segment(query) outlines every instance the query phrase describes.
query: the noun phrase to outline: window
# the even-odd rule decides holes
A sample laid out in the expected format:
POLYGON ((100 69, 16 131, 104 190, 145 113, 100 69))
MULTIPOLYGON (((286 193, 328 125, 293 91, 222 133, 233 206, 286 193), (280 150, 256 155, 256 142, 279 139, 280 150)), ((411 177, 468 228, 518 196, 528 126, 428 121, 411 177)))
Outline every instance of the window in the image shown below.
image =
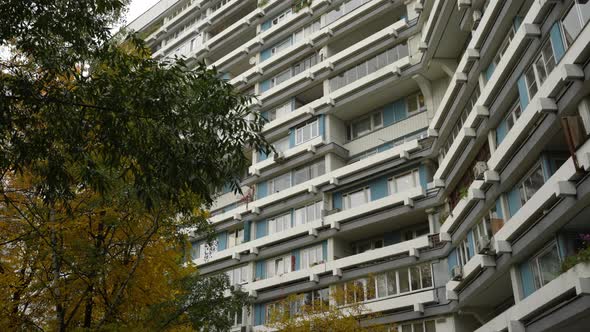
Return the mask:
MULTIPOLYGON (((292 111, 292 101, 290 100, 284 104, 272 110, 268 111, 268 121, 273 121, 277 119, 281 118, 291 113, 292 111)), ((288 137, 287 139, 287 144, 288 142, 288 137)))
POLYGON ((318 245, 313 247, 308 248, 300 250, 300 269, 306 269, 320 263, 324 262, 323 251, 323 245, 318 245))
POLYGON ((370 191, 369 187, 365 187, 365 188, 352 192, 343 195, 344 205, 344 209, 350 209, 364 204, 370 201, 370 191))
POLYGON ((281 215, 268 220, 268 235, 278 233, 291 228, 291 216, 290 212, 285 214, 281 215))
POLYGON ((407 107, 408 113, 409 115, 426 110, 426 107, 424 97, 421 92, 419 92, 415 94, 408 97, 407 98, 407 107))
POLYGON ((386 51, 357 65, 352 67, 336 76, 331 78, 329 82, 331 91, 335 91, 384 67, 393 63, 403 57, 408 55, 407 43, 401 43, 386 51))
POLYGON ((436 332, 436 325, 435 320, 427 320, 425 321, 402 324, 391 329, 390 328, 390 332, 395 332, 393 331, 400 332, 436 332))
POLYGON ((360 120, 353 122, 350 126, 350 139, 355 139, 371 132, 382 127, 383 121, 382 116, 382 111, 378 111, 360 120))
POLYGON ((399 193, 417 187, 420 183, 418 170, 413 170, 413 171, 400 175, 395 176, 389 180, 389 188, 391 193, 399 193))
POLYGON ((555 68, 556 64, 551 42, 547 41, 543 47, 540 54, 534 64, 534 67, 537 74, 537 80, 539 85, 543 84, 547 77, 552 71, 555 68))
POLYGON ((529 96, 529 101, 536 94, 537 90, 537 85, 535 75, 534 68, 532 65, 527 71, 525 74, 525 79, 529 96))
POLYGON ((288 9, 277 16, 273 19, 271 21, 271 26, 270 25, 267 29, 271 27, 274 26, 275 26, 282 22, 292 14, 292 9, 290 8, 288 9))
POLYGON ((243 240, 244 236, 244 230, 242 229, 235 229, 237 230, 230 231, 228 234, 228 248, 231 248, 241 244, 243 240))
POLYGON ((507 130, 510 131, 513 127, 516 122, 521 115, 522 113, 521 109, 520 104, 518 101, 513 107, 509 113, 506 118, 507 130))
POLYGON ((243 266, 239 267, 229 270, 225 272, 229 279, 229 285, 243 284, 247 283, 249 277, 248 268, 247 264, 243 266))
POLYGON ((270 194, 279 192, 290 187, 291 187, 291 173, 288 173, 281 175, 273 179, 268 182, 269 190, 270 194))
POLYGON ((319 136, 319 121, 320 120, 316 119, 300 127, 295 130, 295 145, 299 145, 319 136))
POLYGON ((525 179, 518 185, 518 187, 520 194, 521 205, 524 205, 541 187, 544 183, 544 177, 542 167, 540 163, 538 163, 525 179))
POLYGON ((583 0, 576 0, 574 4, 570 10, 566 14, 563 18, 562 21, 563 32, 567 45, 571 46, 574 41, 587 23, 590 19, 590 2, 583 0))
POLYGON ((457 252, 458 258, 458 262, 459 262, 461 266, 463 266, 472 258, 472 254, 469 248, 469 243, 466 237, 460 242, 459 247, 457 252))
POLYGON ((477 224, 473 228, 473 235, 476 249, 477 247, 481 248, 481 241, 486 238, 488 238, 489 239, 492 235, 492 231, 490 222, 488 218, 484 218, 477 224))
MULTIPOLYGON (((387 272, 337 285, 333 288, 337 292, 344 292, 343 296, 344 300, 364 301, 376 298, 380 298, 433 287, 432 267, 428 263, 387 272)), ((337 301, 339 305, 345 304, 342 301, 337 301)))
POLYGON ((403 233, 403 240, 406 241, 414 239, 420 237, 429 233, 430 231, 428 226, 427 226, 416 229, 408 230, 403 233))
POLYGON ((277 276, 281 276, 284 274, 291 272, 291 264, 292 256, 289 255, 281 257, 270 259, 266 262, 266 277, 271 278, 277 276))
POLYGON ((277 152, 284 152, 289 149, 290 145, 289 138, 288 136, 276 141, 272 144, 276 151, 277 152))
POLYGON ((271 48, 271 54, 274 55, 279 52, 285 49, 286 49, 292 45, 292 39, 289 37, 284 40, 271 48))
POLYGON ((310 165, 304 166, 294 170, 293 173, 293 185, 297 185, 322 175, 325 174, 325 163, 324 159, 321 160, 310 165))
POLYGON ((318 201, 320 202, 313 203, 309 205, 299 208, 294 211, 295 221, 295 225, 302 225, 321 219, 321 212, 323 208, 323 201, 318 201))
POLYGON ((536 289, 538 289, 545 285, 557 277, 561 271, 561 262, 558 249, 557 244, 554 242, 544 249, 530 261, 536 289))
POLYGON ((376 238, 378 239, 373 239, 369 240, 361 241, 353 245, 353 247, 355 254, 359 254, 364 252, 367 251, 381 248, 384 246, 384 242, 382 238, 376 238))
POLYGON ((503 55, 506 51, 507 50, 509 45, 515 34, 515 29, 514 25, 512 25, 507 35, 500 46, 498 52, 494 58, 493 61, 494 66, 498 65, 503 55))
POLYGON ((370 0, 349 0, 344 2, 341 6, 327 13, 325 25, 328 25, 354 10, 370 0))

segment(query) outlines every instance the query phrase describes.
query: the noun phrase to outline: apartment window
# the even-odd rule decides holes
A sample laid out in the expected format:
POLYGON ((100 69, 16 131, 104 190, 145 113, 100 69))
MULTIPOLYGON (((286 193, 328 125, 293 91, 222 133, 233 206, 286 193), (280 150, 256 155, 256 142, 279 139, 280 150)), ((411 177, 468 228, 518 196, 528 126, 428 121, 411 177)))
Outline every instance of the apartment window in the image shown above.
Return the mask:
POLYGON ((288 173, 281 175, 273 179, 268 182, 269 189, 269 193, 277 193, 290 187, 291 187, 291 173, 288 173))
POLYGON ((544 249, 537 255, 530 260, 531 267, 533 272, 535 286, 537 290, 542 287, 557 277, 561 271, 561 262, 558 249, 556 242, 552 242, 549 246, 544 249))
POLYGON ((371 200, 371 196, 369 187, 365 187, 365 188, 348 193, 343 195, 344 205, 344 209, 349 209, 354 208, 367 203, 371 200))
POLYGON ((330 79, 329 83, 331 91, 337 90, 357 80, 362 78, 375 71, 393 63, 403 57, 408 55, 407 43, 404 42, 395 46, 387 51, 383 52, 372 58, 353 67, 330 79))
POLYGON ((379 111, 367 116, 360 120, 353 122, 350 126, 350 135, 349 135, 351 139, 355 139, 359 137, 367 134, 382 127, 383 125, 383 116, 382 111, 379 111))
POLYGON ((515 29, 514 25, 512 25, 507 35, 500 46, 498 51, 496 55, 493 60, 494 67, 498 65, 502 57, 508 48, 510 44, 510 43, 513 38, 515 34, 515 29))
POLYGON ((323 251, 323 245, 319 245, 308 248, 300 250, 300 269, 306 269, 313 266, 324 262, 323 251))
POLYGON ((482 244, 481 243, 484 239, 488 239, 492 236, 492 232, 491 225, 488 218, 484 218, 472 228, 475 246, 477 248, 481 248, 482 244))
POLYGON ((310 165, 305 166, 300 168, 293 171, 293 185, 300 184, 309 180, 325 174, 325 162, 323 159, 310 165))
POLYGON ((336 291, 346 294, 338 301, 338 305, 342 305, 351 300, 357 302, 369 300, 376 298, 382 298, 433 287, 432 266, 428 263, 378 274, 374 276, 366 278, 362 278, 342 284, 334 286, 336 291))
POLYGON ((414 239, 420 237, 429 233, 430 232, 429 227, 425 226, 427 227, 423 227, 416 229, 408 230, 404 231, 403 236, 403 240, 406 241, 414 239))
POLYGON ((400 175, 393 176, 389 181, 389 188, 391 193, 399 193, 417 187, 420 183, 418 170, 414 170, 400 175))
POLYGON ((370 0, 349 0, 344 2, 341 6, 327 13, 325 25, 331 24, 332 23, 347 14, 354 10, 370 0))
POLYGON ((286 49, 292 45, 292 41, 291 38, 288 38, 284 40, 271 48, 271 54, 273 55, 285 49, 286 49))
POLYGON ((290 212, 285 214, 281 215, 268 220, 268 233, 269 235, 282 232, 283 231, 291 228, 291 216, 290 212))
POLYGON ((318 54, 316 53, 312 55, 299 62, 292 66, 291 71, 292 69, 292 75, 294 76, 312 67, 318 63, 318 54))
POLYGON ((285 81, 291 78, 291 71, 292 70, 288 69, 273 77, 271 80, 271 87, 273 87, 280 84, 285 81))
POLYGON ((319 120, 315 119, 314 121, 309 122, 295 130, 295 144, 298 145, 309 141, 314 138, 319 136, 319 120))
POLYGON ((429 320, 425 321, 402 324, 391 329, 388 331, 393 332, 436 332, 436 325, 435 320, 429 320))
POLYGON ((289 255, 281 257, 270 259, 266 262, 266 277, 271 278, 277 276, 281 276, 284 274, 291 272, 291 262, 292 256, 289 255))
POLYGON ((232 313, 230 311, 229 316, 230 320, 231 320, 233 325, 231 326, 241 326, 242 324, 242 316, 243 314, 241 309, 240 309, 236 311, 238 312, 232 313))
POLYGON ((408 97, 407 98, 407 105, 408 115, 410 115, 426 110, 426 107, 424 97, 421 92, 415 94, 408 97))
POLYGON ((556 65, 555 57, 554 56, 551 42, 547 41, 543 47, 540 54, 534 64, 534 66, 537 76, 538 85, 542 85, 545 80, 555 67, 556 65))
POLYGON ((531 199, 534 194, 541 188, 544 183, 544 177, 542 167, 540 163, 538 163, 525 179, 518 185, 518 187, 520 194, 521 205, 524 205, 527 201, 531 199))
MULTIPOLYGON (((268 111, 268 121, 273 121, 277 119, 281 118, 291 113, 292 111, 292 102, 290 99, 289 101, 276 108, 272 110, 268 111)), ((287 138, 287 144, 288 142, 288 136, 287 138)))
POLYGON ((249 277, 248 268, 247 264, 243 266, 239 267, 229 270, 225 272, 229 279, 229 285, 243 284, 247 283, 249 277))
POLYGON ((271 27, 272 26, 275 26, 279 24, 288 18, 292 13, 292 9, 290 8, 280 14, 271 21, 272 23, 271 27))
POLYGON ((532 66, 526 71, 525 76, 525 80, 528 92, 529 98, 530 100, 535 95, 538 89, 537 86, 537 82, 535 77, 534 66, 532 66))
POLYGON ((323 202, 319 201, 309 205, 294 210, 295 221, 296 225, 303 225, 321 219, 321 212, 323 208, 323 202))
POLYGON ((373 239, 359 242, 354 245, 353 246, 356 255, 367 251, 381 248, 384 246, 384 242, 382 238, 377 238, 379 239, 373 239))
POLYGON ((471 253, 469 249, 469 243, 467 239, 468 238, 464 238, 459 245, 459 247, 457 253, 459 261, 461 266, 464 266, 472 257, 471 253))
POLYGON ((228 248, 231 248, 241 244, 243 240, 244 236, 244 230, 242 229, 237 229, 228 233, 228 248))
POLYGON ((563 32, 567 45, 571 46, 574 41, 590 19, 590 2, 583 0, 576 0, 571 8, 562 19, 563 32))
POLYGON ((519 101, 518 103, 517 101, 509 113, 506 118, 507 130, 510 131, 520 116, 521 116, 522 112, 519 101))
POLYGON ((272 144, 275 149, 277 153, 282 152, 284 152, 290 148, 290 146, 289 137, 287 136, 283 138, 276 141, 272 144))

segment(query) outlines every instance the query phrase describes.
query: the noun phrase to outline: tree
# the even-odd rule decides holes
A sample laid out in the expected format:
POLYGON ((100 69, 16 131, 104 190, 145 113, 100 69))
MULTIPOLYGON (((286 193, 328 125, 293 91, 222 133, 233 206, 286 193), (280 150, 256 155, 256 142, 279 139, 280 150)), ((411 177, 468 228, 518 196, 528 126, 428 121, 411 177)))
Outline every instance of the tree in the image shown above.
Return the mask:
POLYGON ((110 26, 119 21, 128 0, 36 0, 30 1, 8 0, 0 3, 0 47, 10 47, 10 54, 0 59, 0 213, 0 289, 2 317, 0 323, 13 329, 49 328, 62 331, 76 327, 97 329, 118 326, 132 328, 167 329, 185 326, 224 329, 228 323, 227 315, 244 302, 243 293, 227 298, 222 295, 228 284, 224 277, 205 278, 197 275, 194 267, 183 265, 178 249, 187 246, 185 228, 202 235, 209 229, 205 211, 213 201, 215 191, 228 183, 239 191, 239 179, 250 162, 244 151, 245 147, 268 151, 272 149, 259 132, 265 121, 247 105, 251 98, 234 90, 230 84, 218 78, 220 74, 202 64, 190 69, 182 60, 158 62, 150 58, 150 50, 132 32, 124 40, 111 38, 110 26), (214 302, 220 309, 201 316, 214 302), (158 318, 148 322, 145 317, 158 318))
POLYGON ((364 326, 361 321, 378 317, 377 313, 373 313, 361 302, 355 298, 366 293, 369 298, 374 297, 374 289, 365 289, 361 283, 347 282, 346 288, 336 286, 331 288, 329 297, 311 300, 311 297, 303 295, 291 295, 284 299, 275 303, 270 311, 269 324, 274 329, 284 332, 322 332, 326 331, 333 332, 386 332, 390 326, 364 326))

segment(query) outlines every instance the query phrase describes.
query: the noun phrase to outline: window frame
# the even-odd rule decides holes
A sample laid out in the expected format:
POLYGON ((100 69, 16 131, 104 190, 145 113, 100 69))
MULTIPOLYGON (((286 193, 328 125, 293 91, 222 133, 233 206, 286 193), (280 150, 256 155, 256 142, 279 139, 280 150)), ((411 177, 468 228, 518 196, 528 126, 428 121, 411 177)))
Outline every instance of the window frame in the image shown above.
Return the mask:
POLYGON ((411 188, 415 188, 419 186, 420 182, 419 174, 419 170, 417 169, 413 169, 403 173, 394 175, 389 179, 388 180, 388 195, 391 195, 396 194, 401 192, 398 189, 398 185, 396 181, 397 180, 409 175, 411 175, 411 178, 413 182, 413 187, 411 188))
POLYGON ((369 185, 364 187, 355 189, 346 193, 342 195, 343 203, 343 209, 346 210, 353 208, 356 208, 357 206, 353 207, 351 206, 350 199, 350 195, 363 191, 364 192, 365 202, 359 205, 358 206, 366 204, 370 202, 371 200, 371 194, 369 185))

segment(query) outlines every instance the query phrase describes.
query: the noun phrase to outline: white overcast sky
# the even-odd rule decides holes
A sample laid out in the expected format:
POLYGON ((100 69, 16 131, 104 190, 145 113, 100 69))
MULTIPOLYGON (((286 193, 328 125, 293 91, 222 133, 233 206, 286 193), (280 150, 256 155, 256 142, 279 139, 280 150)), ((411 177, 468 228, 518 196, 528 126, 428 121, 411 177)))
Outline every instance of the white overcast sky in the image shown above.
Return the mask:
POLYGON ((128 13, 127 15, 126 22, 129 23, 146 11, 156 3, 160 0, 132 0, 130 4, 128 13))

